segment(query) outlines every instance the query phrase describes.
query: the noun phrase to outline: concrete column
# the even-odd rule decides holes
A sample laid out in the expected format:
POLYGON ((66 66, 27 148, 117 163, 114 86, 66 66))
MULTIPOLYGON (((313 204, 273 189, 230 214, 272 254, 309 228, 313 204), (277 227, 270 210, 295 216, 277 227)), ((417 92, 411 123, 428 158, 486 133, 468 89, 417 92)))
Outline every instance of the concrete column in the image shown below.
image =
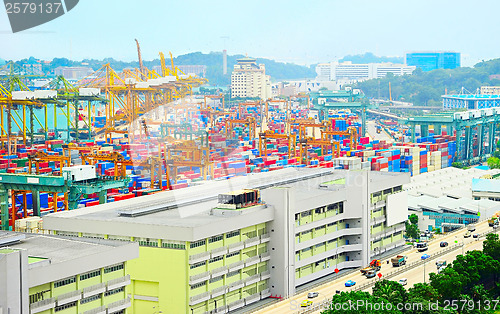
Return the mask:
POLYGON ((462 161, 463 159, 463 147, 462 143, 461 136, 463 129, 459 127, 458 126, 456 135, 457 151, 457 161, 462 161))
POLYGON ((411 142, 415 143, 415 124, 411 124, 410 126, 411 138, 411 142))
POLYGON ((434 124, 434 135, 441 135, 441 130, 442 126, 438 124, 434 124))
POLYGON ((33 211, 33 216, 40 216, 40 192, 38 191, 32 191, 32 195, 33 211))
POLYGON ((421 137, 427 137, 429 133, 428 132, 428 127, 427 123, 426 125, 421 124, 423 125, 420 125, 421 131, 421 137))
POLYGON ((0 217, 2 224, 0 229, 3 230, 9 230, 9 209, 8 194, 8 190, 6 189, 1 189, 0 192, 0 217))
POLYGON ((468 160, 470 159, 472 155, 471 152, 471 148, 470 146, 472 141, 471 140, 471 130, 470 126, 466 126, 465 131, 465 135, 464 152, 464 159, 468 160))
POLYGON ((478 157, 481 158, 484 152, 483 151, 484 130, 483 124, 479 124, 478 126, 477 124, 477 128, 478 152, 478 157))

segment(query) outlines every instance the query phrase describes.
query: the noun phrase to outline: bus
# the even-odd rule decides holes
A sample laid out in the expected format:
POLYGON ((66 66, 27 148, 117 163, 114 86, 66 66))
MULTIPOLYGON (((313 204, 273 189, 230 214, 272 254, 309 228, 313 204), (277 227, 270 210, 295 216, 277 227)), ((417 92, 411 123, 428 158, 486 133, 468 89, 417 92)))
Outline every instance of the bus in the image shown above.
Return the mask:
POLYGON ((426 242, 419 242, 421 243, 417 243, 417 250, 420 252, 426 251, 428 248, 428 243, 426 242))

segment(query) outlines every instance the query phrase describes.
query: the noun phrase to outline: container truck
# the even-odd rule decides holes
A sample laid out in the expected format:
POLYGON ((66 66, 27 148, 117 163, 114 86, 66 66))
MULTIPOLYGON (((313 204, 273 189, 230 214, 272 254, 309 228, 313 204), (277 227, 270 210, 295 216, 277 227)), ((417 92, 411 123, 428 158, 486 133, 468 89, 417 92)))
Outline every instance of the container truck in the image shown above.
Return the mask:
POLYGON ((420 252, 426 251, 428 249, 428 245, 427 242, 419 242, 421 243, 417 243, 417 250, 420 252))
POLYGON ((364 268, 360 270, 361 274, 365 275, 368 271, 375 270, 379 271, 381 267, 381 263, 380 260, 375 260, 375 259, 371 261, 369 266, 364 268))
POLYGON ((398 267, 406 264, 407 257, 402 255, 399 255, 394 258, 391 259, 391 264, 392 262, 393 267, 398 267))
POLYGON ((495 226, 493 225, 498 225, 499 223, 499 218, 497 217, 493 217, 489 219, 488 220, 488 225, 491 227, 495 226))

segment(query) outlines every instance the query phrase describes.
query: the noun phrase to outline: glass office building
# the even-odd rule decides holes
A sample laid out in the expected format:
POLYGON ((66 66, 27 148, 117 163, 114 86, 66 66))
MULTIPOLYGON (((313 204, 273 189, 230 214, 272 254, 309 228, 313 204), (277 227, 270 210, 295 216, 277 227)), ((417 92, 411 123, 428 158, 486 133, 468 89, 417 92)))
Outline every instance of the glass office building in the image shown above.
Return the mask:
POLYGON ((437 69, 452 69, 460 67, 460 53, 454 52, 413 52, 411 53, 406 53, 406 64, 409 66, 415 66, 422 69, 424 71, 429 71, 437 69))

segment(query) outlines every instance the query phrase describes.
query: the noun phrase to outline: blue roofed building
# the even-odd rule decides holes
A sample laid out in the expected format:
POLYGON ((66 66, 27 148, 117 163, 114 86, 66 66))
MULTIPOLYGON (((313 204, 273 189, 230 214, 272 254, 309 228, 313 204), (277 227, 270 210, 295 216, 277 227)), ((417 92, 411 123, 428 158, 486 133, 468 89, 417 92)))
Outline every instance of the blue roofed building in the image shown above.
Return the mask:
POLYGON ((453 69, 457 68, 461 66, 460 53, 454 52, 413 52, 409 53, 406 53, 405 61, 407 66, 415 66, 422 69, 424 71, 429 71, 437 69, 453 69))

